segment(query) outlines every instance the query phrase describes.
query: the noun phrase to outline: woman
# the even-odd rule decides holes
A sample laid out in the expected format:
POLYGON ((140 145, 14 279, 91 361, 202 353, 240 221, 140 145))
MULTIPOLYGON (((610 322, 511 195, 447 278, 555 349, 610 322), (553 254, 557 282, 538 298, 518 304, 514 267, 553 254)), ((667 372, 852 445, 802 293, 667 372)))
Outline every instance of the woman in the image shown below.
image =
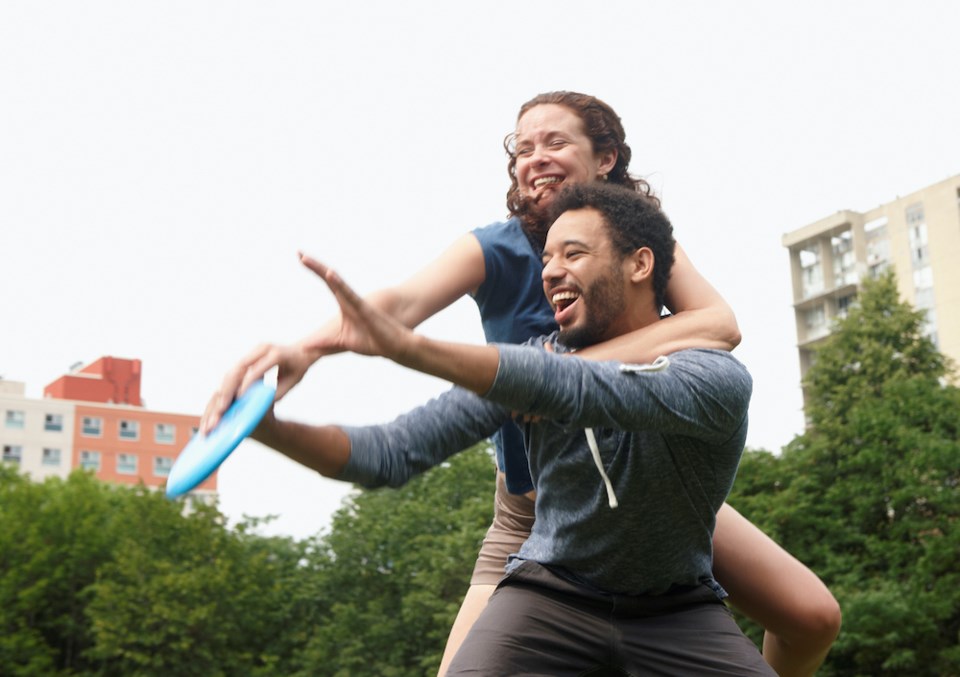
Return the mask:
MULTIPOLYGON (((465 234, 431 264, 400 285, 372 294, 368 300, 409 326, 414 327, 468 292, 477 301, 488 341, 519 342, 554 329, 552 313, 541 291, 540 252, 545 236, 544 214, 562 185, 604 179, 650 194, 649 184, 628 174, 631 152, 617 114, 603 102, 583 94, 559 92, 537 96, 520 108, 516 131, 506 141, 511 186, 506 198, 512 219, 465 234)), ((816 576, 726 504, 718 515, 715 537, 715 574, 738 608, 765 627, 764 657, 780 675, 810 675, 823 660, 839 628, 839 610, 833 597, 816 576)), ((646 329, 577 353, 585 358, 648 362, 663 354, 690 347, 733 349, 740 340, 735 320, 727 304, 696 271, 679 246, 666 298, 673 315, 646 329)), ((441 675, 501 577, 507 554, 518 551, 533 521, 532 487, 521 439, 515 426, 504 426, 497 441, 498 474, 495 517, 482 548, 469 589, 452 630, 440 669, 441 675)), ((220 390, 209 403, 201 428, 209 431, 236 395, 274 366, 278 366, 278 399, 293 387, 322 353, 313 346, 340 327, 336 319, 311 336, 292 346, 260 346, 226 375, 220 390)))

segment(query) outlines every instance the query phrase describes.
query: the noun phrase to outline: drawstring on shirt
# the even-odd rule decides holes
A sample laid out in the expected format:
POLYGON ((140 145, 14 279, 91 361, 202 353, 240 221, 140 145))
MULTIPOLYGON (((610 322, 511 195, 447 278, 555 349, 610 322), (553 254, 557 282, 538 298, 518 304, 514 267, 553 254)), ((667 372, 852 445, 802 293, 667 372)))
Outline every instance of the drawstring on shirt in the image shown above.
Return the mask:
MULTIPOLYGON (((618 501, 611 482, 604 468, 595 436, 592 428, 585 428, 584 433, 594 461, 604 483, 610 508, 615 510, 618 506, 618 501)), ((622 364, 620 368, 621 372, 634 374, 651 371, 661 371, 669 367, 669 359, 665 356, 660 356, 651 364, 622 364)))
POLYGON ((606 473, 602 463, 599 450, 592 428, 586 428, 584 431, 595 464, 604 482, 608 498, 608 502, 611 509, 618 508, 618 502, 611 483, 606 473))

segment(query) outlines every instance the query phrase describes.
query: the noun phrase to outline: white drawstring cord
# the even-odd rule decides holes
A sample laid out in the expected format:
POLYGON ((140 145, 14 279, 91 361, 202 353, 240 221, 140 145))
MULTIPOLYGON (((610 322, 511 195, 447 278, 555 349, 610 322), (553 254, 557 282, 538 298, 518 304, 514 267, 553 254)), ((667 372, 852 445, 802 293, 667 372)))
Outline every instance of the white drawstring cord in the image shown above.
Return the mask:
MULTIPOLYGON (((609 506, 612 510, 618 507, 618 502, 611 482, 604 469, 597 442, 592 428, 585 428, 584 432, 595 464, 603 480, 607 493, 609 506)), ((660 356, 651 364, 624 364, 620 366, 620 370, 625 373, 639 373, 651 371, 661 371, 669 367, 669 359, 665 356, 660 356)))
POLYGON ((587 427, 584 431, 593 459, 605 485, 610 508, 614 509, 618 507, 618 502, 611 483, 606 473, 602 463, 598 446, 592 429, 587 427))

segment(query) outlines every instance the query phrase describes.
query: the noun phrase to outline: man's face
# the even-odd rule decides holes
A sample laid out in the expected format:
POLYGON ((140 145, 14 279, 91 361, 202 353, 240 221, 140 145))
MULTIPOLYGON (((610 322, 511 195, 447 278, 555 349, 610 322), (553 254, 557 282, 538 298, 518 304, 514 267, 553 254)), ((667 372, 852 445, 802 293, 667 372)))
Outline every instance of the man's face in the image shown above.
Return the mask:
POLYGON ((565 211, 554 223, 548 233, 543 255, 544 268, 542 276, 544 291, 555 313, 554 317, 560 329, 560 340, 568 347, 581 348, 619 335, 627 330, 626 305, 626 275, 624 271, 624 260, 614 251, 601 214, 592 208, 565 211))

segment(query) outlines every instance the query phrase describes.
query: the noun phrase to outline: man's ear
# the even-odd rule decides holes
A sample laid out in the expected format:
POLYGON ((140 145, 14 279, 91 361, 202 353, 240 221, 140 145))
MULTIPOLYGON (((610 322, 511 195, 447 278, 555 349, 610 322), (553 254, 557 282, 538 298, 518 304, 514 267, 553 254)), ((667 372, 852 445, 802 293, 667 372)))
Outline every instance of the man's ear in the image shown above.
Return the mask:
POLYGON ((630 281, 638 284, 652 278, 655 262, 653 251, 648 247, 643 247, 636 250, 628 256, 630 281))

